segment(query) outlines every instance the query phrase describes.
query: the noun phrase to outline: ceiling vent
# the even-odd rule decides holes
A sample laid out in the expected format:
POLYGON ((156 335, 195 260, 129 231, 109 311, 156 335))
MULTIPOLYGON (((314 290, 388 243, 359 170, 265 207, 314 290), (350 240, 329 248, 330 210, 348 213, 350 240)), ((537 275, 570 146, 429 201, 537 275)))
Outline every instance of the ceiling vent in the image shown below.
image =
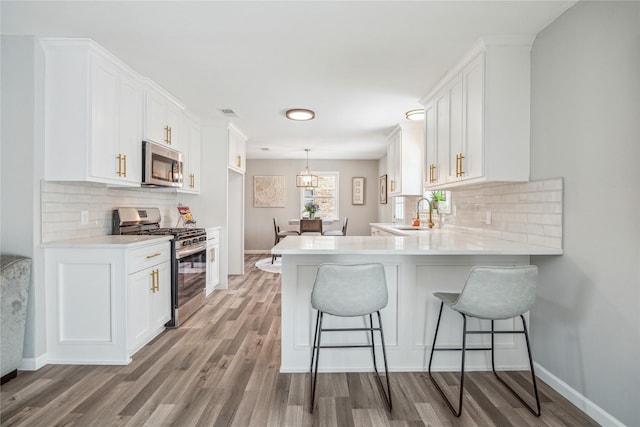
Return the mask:
POLYGON ((224 116, 231 117, 238 117, 234 110, 225 108, 226 109, 220 109, 220 110, 224 116))

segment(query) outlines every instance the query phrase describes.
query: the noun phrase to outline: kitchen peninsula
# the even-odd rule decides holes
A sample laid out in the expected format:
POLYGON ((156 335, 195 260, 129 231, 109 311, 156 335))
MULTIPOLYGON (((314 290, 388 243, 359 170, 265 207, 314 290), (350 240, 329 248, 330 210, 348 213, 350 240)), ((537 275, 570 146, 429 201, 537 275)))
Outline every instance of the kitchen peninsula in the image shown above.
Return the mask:
MULTIPOLYGON (((460 292, 471 267, 478 265, 512 266, 529 264, 530 255, 562 255, 562 249, 553 248, 481 236, 448 229, 405 231, 410 235, 343 236, 290 236, 278 243, 272 250, 273 254, 282 255, 282 339, 281 372, 304 372, 308 370, 315 315, 309 303, 317 266, 323 263, 353 264, 378 262, 384 265, 389 295, 388 306, 381 311, 390 370, 396 371, 425 371, 440 303, 431 294, 437 291, 460 292)), ((327 372, 362 371, 371 370, 371 352, 367 349, 325 349, 320 360, 319 370, 327 372)), ((496 337, 496 363, 502 369, 525 369, 527 365, 526 352, 522 337, 506 334, 496 337)), ((462 320, 457 313, 444 311, 442 320, 439 344, 455 347, 459 344, 462 320)), ((460 356, 458 352, 440 352, 434 360, 434 370, 450 370, 459 368, 460 356)), ((490 361, 488 352, 469 352, 465 366, 470 370, 488 369, 490 361)), ((327 336, 323 343, 355 343, 367 339, 363 332, 327 336)), ((339 318, 329 315, 327 327, 363 327, 363 318, 339 318)), ((496 329, 512 329, 521 325, 513 320, 496 322, 496 329)), ((489 336, 475 336, 468 340, 468 348, 488 342, 489 336)), ((488 322, 470 319, 470 328, 488 328, 488 322)))

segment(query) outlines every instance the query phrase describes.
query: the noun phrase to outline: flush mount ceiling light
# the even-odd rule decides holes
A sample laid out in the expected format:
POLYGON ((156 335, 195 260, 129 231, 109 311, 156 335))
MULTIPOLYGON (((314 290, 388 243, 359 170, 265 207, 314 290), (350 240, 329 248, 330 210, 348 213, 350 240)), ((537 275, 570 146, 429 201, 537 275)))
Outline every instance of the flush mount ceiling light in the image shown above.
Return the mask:
POLYGON ((314 111, 307 109, 291 109, 286 111, 286 117, 291 120, 300 121, 306 121, 314 119, 315 115, 314 111))
POLYGON ((307 160, 306 164, 305 171, 296 175, 296 187, 303 188, 313 188, 318 187, 318 176, 311 174, 309 170, 308 163, 308 157, 310 149, 305 149, 306 153, 307 160))
POLYGON ((423 120, 424 118, 424 109, 416 109, 405 112, 405 115, 408 120, 416 121, 419 120, 423 120))

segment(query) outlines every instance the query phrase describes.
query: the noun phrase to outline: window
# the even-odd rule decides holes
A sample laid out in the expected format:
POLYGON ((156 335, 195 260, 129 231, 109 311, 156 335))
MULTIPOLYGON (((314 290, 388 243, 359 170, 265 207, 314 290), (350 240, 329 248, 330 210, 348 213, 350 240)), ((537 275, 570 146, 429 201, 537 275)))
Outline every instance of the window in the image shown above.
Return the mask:
POLYGON ((450 214, 451 212, 451 191, 425 191, 424 196, 426 198, 431 202, 433 202, 435 198, 437 201, 436 205, 433 207, 437 208, 439 213, 450 214))
POLYGON ((339 172, 313 172, 318 178, 318 187, 314 188, 301 188, 301 212, 305 215, 305 206, 309 204, 317 204, 319 208, 316 213, 316 217, 322 218, 339 219, 339 172))
POLYGON ((403 220, 404 218, 404 197, 393 197, 392 200, 393 206, 394 212, 393 210, 394 221, 399 220, 403 220))

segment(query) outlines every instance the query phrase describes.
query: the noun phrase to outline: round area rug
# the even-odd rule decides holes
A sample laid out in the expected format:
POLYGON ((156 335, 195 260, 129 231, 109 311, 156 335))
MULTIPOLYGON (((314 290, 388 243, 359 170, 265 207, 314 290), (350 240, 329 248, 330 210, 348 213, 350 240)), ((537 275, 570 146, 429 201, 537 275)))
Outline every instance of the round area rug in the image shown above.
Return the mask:
POLYGON ((255 263, 255 266, 261 270, 266 271, 272 273, 281 273, 281 257, 276 257, 276 258, 273 264, 271 262, 273 258, 269 257, 260 260, 255 263))

